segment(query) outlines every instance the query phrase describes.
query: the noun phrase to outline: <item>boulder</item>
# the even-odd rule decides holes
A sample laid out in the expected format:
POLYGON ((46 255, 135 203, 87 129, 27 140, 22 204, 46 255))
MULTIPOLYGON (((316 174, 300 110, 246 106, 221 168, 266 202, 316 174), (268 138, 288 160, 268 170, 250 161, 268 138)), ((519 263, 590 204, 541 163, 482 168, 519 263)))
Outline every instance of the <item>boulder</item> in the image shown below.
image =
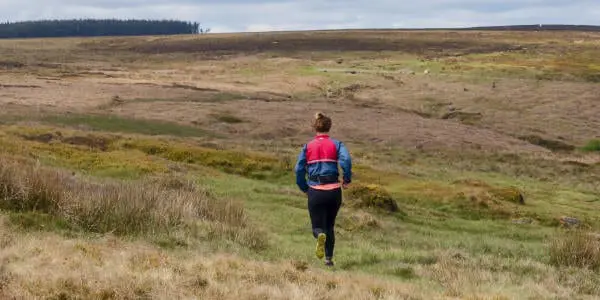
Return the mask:
POLYGON ((561 226, 568 228, 578 227, 582 224, 581 221, 573 217, 563 216, 559 219, 559 224, 560 222, 561 226))

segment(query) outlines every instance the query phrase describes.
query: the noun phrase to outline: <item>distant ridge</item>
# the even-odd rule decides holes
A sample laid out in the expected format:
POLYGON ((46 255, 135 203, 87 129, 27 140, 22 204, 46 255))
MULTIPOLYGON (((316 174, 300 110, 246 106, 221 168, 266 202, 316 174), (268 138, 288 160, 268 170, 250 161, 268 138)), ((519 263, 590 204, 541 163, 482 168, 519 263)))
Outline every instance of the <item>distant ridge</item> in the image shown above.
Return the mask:
POLYGON ((457 30, 479 30, 502 31, 600 31, 600 26, 588 25, 572 25, 550 24, 538 24, 534 25, 519 25, 497 26, 486 26, 463 28, 457 30))

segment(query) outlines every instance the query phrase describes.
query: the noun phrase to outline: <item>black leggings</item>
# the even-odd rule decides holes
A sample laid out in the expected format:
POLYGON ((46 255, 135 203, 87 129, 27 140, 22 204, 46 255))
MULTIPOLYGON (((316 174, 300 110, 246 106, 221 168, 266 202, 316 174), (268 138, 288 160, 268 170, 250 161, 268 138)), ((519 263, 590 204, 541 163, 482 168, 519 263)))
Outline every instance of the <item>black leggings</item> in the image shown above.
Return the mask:
POLYGON ((325 254, 327 258, 333 258, 335 239, 334 228, 337 215, 342 203, 342 192, 340 188, 332 190, 318 190, 310 188, 308 192, 308 207, 312 225, 313 234, 315 238, 321 233, 325 233, 327 237, 325 248, 325 254))

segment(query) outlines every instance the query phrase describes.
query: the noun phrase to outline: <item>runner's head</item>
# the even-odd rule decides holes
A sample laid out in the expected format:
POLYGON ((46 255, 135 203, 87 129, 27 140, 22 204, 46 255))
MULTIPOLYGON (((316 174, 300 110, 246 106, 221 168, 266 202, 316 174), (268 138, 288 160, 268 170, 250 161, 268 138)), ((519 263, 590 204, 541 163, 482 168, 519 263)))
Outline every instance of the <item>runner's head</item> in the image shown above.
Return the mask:
POLYGON ((319 112, 315 114, 315 119, 313 123, 313 129, 318 133, 327 133, 330 131, 332 124, 332 119, 319 112))

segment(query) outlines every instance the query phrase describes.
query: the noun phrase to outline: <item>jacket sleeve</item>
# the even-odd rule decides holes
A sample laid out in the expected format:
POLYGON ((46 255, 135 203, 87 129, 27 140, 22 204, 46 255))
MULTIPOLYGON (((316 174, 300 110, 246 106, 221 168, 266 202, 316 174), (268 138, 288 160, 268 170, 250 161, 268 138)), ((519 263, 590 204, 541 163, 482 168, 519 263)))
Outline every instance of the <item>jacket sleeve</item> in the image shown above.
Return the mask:
POLYGON ((352 179, 352 160, 349 152, 345 145, 341 142, 339 143, 338 156, 338 160, 341 167, 343 171, 343 183, 351 183, 352 179))
POLYGON ((306 176, 306 145, 304 145, 298 157, 295 169, 296 182, 301 191, 306 192, 308 191, 309 187, 307 183, 306 176))

